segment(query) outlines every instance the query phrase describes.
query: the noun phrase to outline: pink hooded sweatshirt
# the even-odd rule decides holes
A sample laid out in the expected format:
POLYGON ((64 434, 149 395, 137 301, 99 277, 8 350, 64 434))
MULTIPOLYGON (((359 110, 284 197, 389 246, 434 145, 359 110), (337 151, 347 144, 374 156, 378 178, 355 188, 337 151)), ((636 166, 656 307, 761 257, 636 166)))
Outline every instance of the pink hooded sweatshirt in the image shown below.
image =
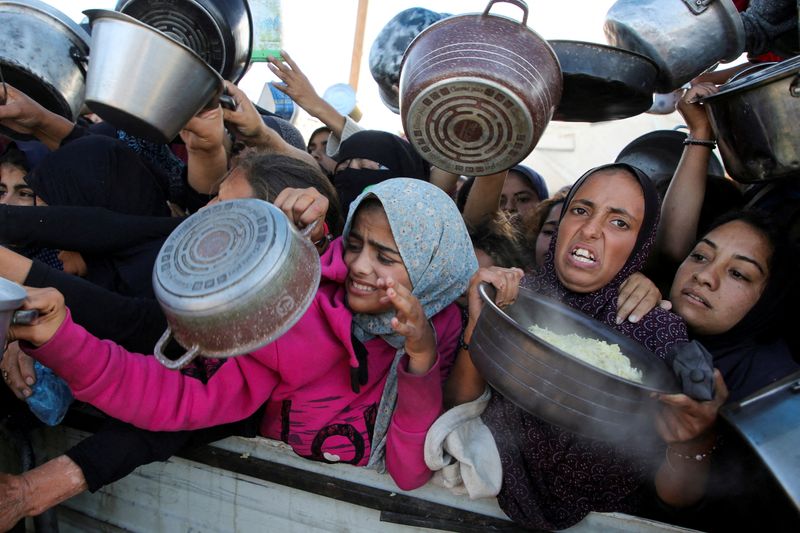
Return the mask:
MULTIPOLYGON (((368 381, 357 394, 351 389, 350 368, 358 365, 351 340, 352 313, 345 305, 344 281, 348 270, 342 259, 342 240, 336 240, 322 257, 322 280, 313 303, 298 323, 280 338, 262 349, 227 360, 206 384, 160 365, 154 357, 131 353, 112 342, 97 339, 71 320, 70 314, 49 343, 27 352, 66 380, 77 399, 92 404, 109 415, 148 430, 163 431, 196 429, 242 420, 267 403, 260 429, 262 436, 287 442, 298 455, 314 460, 366 465, 371 451, 371 439, 377 409, 396 350, 379 337, 366 341, 368 381)), ((407 373, 407 356, 399 363, 397 404, 387 434, 385 461, 388 471, 400 489, 411 490, 424 484, 431 475, 424 462, 423 447, 427 431, 442 410, 442 384, 453 363, 461 327, 460 313, 453 303, 431 318, 438 340, 438 360, 425 376, 407 373)))

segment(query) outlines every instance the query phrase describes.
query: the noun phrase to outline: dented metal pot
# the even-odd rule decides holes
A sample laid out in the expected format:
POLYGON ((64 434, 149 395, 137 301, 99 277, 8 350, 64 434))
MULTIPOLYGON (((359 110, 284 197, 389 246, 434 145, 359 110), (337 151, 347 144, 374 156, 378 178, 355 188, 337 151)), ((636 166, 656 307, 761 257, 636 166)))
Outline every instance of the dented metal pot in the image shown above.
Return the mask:
POLYGON ((453 16, 430 25, 413 40, 404 54, 400 82, 400 104, 402 121, 407 137, 421 155, 435 167, 457 174, 484 175, 508 169, 521 161, 533 150, 548 124, 561 97, 562 77, 557 57, 548 43, 527 26, 528 8, 522 0, 491 0, 482 14, 453 16), (522 10, 522 21, 490 14, 491 7, 500 1, 514 4, 522 10))
MULTIPOLYGON (((164 312, 169 326, 155 348, 155 356, 164 366, 173 369, 182 367, 198 356, 224 358, 248 353, 275 340, 298 321, 311 303, 319 284, 321 268, 318 253, 309 239, 298 231, 278 208, 262 200, 245 199, 222 202, 206 208, 188 218, 171 234, 160 250, 153 273, 154 293, 164 312), (178 359, 172 360, 164 356, 163 349, 171 336, 188 351, 178 359)), ((312 224, 303 231, 308 234, 313 228, 312 224)))

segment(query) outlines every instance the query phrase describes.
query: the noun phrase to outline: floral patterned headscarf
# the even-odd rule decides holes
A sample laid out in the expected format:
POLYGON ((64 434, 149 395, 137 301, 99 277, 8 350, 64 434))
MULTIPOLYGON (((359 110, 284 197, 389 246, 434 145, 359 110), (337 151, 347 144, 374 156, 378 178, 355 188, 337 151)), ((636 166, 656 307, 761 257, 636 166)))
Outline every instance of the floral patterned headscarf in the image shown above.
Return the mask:
MULTIPOLYGON (((380 183, 364 191, 351 205, 342 238, 346 241, 351 229, 355 213, 365 199, 376 198, 381 204, 386 214, 390 227, 413 288, 412 293, 421 302, 426 317, 430 318, 450 304, 467 289, 471 277, 478 269, 477 261, 465 224, 453 200, 439 188, 422 180, 406 178, 395 178, 380 183)), ((353 318, 354 335, 363 342, 375 336, 381 336, 395 348, 403 346, 403 338, 395 334, 390 324, 395 312, 391 310, 378 315, 355 314, 353 318)))

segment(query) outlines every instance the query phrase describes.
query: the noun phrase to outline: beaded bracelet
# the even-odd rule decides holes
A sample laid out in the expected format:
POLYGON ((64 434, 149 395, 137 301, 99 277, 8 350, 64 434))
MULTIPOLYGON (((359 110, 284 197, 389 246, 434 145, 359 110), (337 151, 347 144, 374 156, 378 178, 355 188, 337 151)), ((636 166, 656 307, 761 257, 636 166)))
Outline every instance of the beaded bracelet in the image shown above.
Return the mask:
POLYGON ((716 451, 718 443, 718 439, 715 439, 714 443, 711 448, 704 452, 687 455, 681 453, 675 450, 670 446, 668 445, 665 450, 665 460, 670 469, 675 470, 675 469, 672 465, 669 457, 670 453, 682 460, 687 461, 693 461, 698 463, 702 462, 711 457, 712 454, 716 451))
POLYGON ((717 144, 715 140, 708 140, 696 139, 691 137, 687 137, 683 142, 684 145, 693 145, 704 146, 712 149, 716 148, 717 144))

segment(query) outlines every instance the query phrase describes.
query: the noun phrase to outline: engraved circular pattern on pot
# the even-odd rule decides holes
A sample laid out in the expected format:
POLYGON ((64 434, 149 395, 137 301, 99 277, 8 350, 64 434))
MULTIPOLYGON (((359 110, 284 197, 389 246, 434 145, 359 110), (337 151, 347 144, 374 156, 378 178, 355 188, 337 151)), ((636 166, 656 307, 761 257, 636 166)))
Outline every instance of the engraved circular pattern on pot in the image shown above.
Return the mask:
POLYGON ((435 166, 455 173, 471 175, 489 174, 509 168, 523 159, 529 153, 533 140, 531 116, 521 100, 491 80, 463 78, 446 80, 433 85, 418 95, 409 107, 407 118, 409 139, 423 157, 435 166))
POLYGON ((239 202, 224 202, 210 207, 196 214, 191 224, 182 224, 169 236, 160 253, 157 268, 157 281, 164 290, 181 297, 201 298, 233 288, 261 263, 269 260, 269 256, 279 252, 287 245, 289 236, 278 230, 282 225, 277 224, 271 211, 257 209, 257 205, 239 202))
POLYGON ((199 5, 193 2, 184 2, 180 4, 180 9, 176 9, 174 2, 147 1, 143 2, 131 2, 122 9, 123 12, 162 32, 171 38, 193 50, 217 72, 222 73, 226 63, 226 51, 222 31, 209 12, 199 5))

